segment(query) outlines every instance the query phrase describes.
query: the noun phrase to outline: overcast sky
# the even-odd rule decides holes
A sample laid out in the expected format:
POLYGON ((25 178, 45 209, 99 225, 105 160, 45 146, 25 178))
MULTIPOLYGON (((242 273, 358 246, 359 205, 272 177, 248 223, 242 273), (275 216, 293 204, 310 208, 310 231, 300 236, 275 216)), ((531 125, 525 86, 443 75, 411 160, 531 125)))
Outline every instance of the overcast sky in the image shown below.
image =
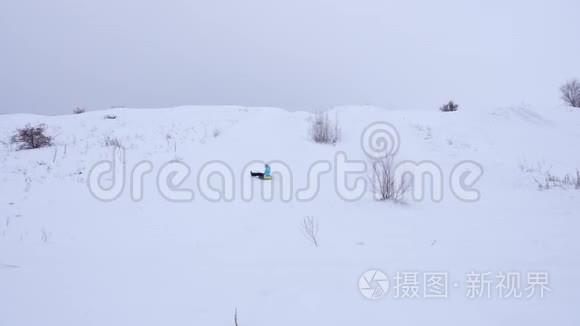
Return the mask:
POLYGON ((435 109, 446 100, 454 99, 467 110, 527 103, 536 106, 554 106, 559 104, 557 88, 564 80, 580 76, 580 0, 305 0, 50 0, 0 0, 0 114, 18 112, 53 114, 70 113, 77 105, 92 110, 116 106, 139 107, 163 107, 187 104, 235 104, 251 106, 274 106, 295 109, 322 109, 341 104, 368 104, 401 109, 435 109))

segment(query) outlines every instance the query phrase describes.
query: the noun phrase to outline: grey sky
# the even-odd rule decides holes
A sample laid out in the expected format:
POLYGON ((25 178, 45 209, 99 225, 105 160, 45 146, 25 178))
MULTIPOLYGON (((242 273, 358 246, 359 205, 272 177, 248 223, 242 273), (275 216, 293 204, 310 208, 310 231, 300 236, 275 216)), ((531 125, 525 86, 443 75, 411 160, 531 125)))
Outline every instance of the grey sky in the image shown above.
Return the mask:
POLYGON ((70 113, 76 105, 96 110, 113 106, 160 107, 188 104, 231 104, 308 109, 320 109, 342 104, 372 104, 386 107, 435 109, 444 101, 454 99, 468 109, 527 103, 535 105, 558 105, 558 85, 571 77, 580 77, 580 18, 580 2, 576 0, 409 0, 292 0, 284 1, 262 0, 155 0, 0 0, 0 113, 24 112, 50 114, 70 113))

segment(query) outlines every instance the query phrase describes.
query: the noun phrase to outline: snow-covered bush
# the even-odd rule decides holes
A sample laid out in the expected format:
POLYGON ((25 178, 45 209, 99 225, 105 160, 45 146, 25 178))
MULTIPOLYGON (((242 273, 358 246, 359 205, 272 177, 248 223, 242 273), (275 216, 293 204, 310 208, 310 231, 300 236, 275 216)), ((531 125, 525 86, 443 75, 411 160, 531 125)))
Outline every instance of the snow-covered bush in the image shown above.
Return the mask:
POLYGON ((327 113, 319 113, 321 112, 315 114, 314 118, 311 123, 310 130, 310 135, 316 143, 331 144, 335 144, 340 138, 340 130, 338 120, 337 118, 333 121, 329 118, 327 113))
POLYGON ((47 126, 45 124, 41 124, 34 127, 29 124, 27 124, 24 128, 18 129, 15 131, 10 140, 11 144, 17 144, 19 150, 34 149, 38 148, 51 146, 53 143, 53 138, 45 134, 47 126))
POLYGON ((580 108, 580 83, 576 78, 567 82, 559 88, 562 95, 562 99, 569 105, 576 108, 580 108))
POLYGON ((216 138, 220 136, 222 132, 219 128, 214 128, 212 132, 213 137, 216 138))
POLYGON ((78 107, 73 110, 73 114, 81 114, 86 112, 86 110, 85 109, 81 107, 78 107))
POLYGON ((453 112, 458 110, 459 105, 453 102, 454 101, 448 101, 450 102, 440 107, 440 111, 445 112, 453 112))
POLYGON ((402 177, 397 181, 396 169, 397 163, 393 155, 388 155, 381 159, 377 159, 372 162, 372 173, 369 177, 373 192, 374 192, 377 199, 382 201, 391 200, 397 202, 402 200, 405 193, 409 190, 410 184, 405 175, 401 176, 402 177))

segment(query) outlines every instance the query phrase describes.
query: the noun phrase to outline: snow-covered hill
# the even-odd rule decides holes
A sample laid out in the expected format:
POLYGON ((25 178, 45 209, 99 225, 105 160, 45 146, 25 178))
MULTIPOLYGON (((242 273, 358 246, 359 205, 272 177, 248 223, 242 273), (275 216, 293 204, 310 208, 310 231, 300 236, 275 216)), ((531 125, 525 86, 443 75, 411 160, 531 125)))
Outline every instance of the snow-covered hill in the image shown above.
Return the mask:
MULTIPOLYGON (((539 191, 547 175, 574 177, 580 166, 580 111, 563 108, 544 110, 516 107, 479 112, 395 111, 372 107, 339 107, 328 113, 339 120, 343 137, 336 145, 315 144, 308 135, 312 114, 271 108, 222 107, 184 107, 158 110, 115 109, 68 116, 0 115, 0 230, 0 325, 234 325, 234 311, 239 325, 420 325, 431 324, 508 325, 578 325, 580 318, 576 311, 580 296, 575 269, 580 268, 580 241, 577 236, 580 223, 580 191, 569 185, 539 191), (440 203, 427 187, 422 201, 408 193, 405 203, 377 202, 369 190, 356 200, 346 201, 338 190, 340 158, 369 163, 364 134, 376 122, 387 122, 396 129, 399 143, 398 160, 419 164, 427 162, 441 169, 440 203), (125 186, 114 201, 102 201, 88 187, 94 166, 101 162, 114 161, 124 172, 125 186), (19 151, 8 140, 15 130, 27 124, 47 124, 47 133, 56 139, 53 147, 19 151), (178 202, 166 198, 167 191, 180 193, 175 189, 159 189, 159 177, 170 163, 189 167, 189 174, 177 188, 190 189, 194 199, 178 202), (478 200, 466 200, 453 189, 454 169, 464 161, 483 169, 483 175, 469 187, 479 193, 478 200), (361 276, 368 270, 384 271, 390 282, 387 294, 379 300, 370 300, 361 293, 361 276), (319 191, 304 201, 297 193, 309 185, 312 165, 327 162, 332 171, 321 176, 319 191), (425 298, 428 276, 436 272, 446 275, 447 298, 425 298), (134 200, 132 170, 150 163, 151 171, 143 176, 142 200, 134 200), (276 174, 270 183, 250 178, 248 170, 263 169, 258 161, 271 162, 276 174), (212 200, 205 196, 223 185, 213 172, 222 173, 233 200, 212 200), (549 276, 545 297, 541 300, 538 287, 530 299, 528 287, 538 273, 549 276), (304 235, 303 222, 310 216, 318 225, 318 247, 304 235), (500 276, 513 275, 511 287, 521 298, 506 298, 500 276), (273 185, 273 200, 262 197, 260 187, 273 185), (246 198, 244 190, 256 186, 253 198, 246 198), (282 192, 290 186, 289 199, 282 192), (402 298, 416 293, 420 298, 402 298)), ((347 177, 349 188, 369 172, 347 177)), ((109 186, 117 179, 111 176, 103 180, 109 186)), ((386 283, 370 282, 372 290, 386 283)))

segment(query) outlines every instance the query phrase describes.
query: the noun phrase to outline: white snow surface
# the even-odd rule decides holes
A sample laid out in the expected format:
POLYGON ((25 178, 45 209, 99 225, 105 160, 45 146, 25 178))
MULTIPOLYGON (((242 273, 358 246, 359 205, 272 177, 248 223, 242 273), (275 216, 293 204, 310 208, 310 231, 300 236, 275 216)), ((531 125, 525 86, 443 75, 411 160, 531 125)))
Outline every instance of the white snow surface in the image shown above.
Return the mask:
POLYGON ((580 267, 580 191, 573 187, 539 190, 534 178, 542 179, 541 169, 562 176, 580 169, 580 111, 568 108, 539 109, 522 106, 478 112, 398 111, 372 107, 337 107, 328 114, 339 119, 343 137, 335 146, 315 144, 307 135, 312 114, 272 108, 228 107, 182 107, 156 110, 114 109, 67 116, 0 115, 0 232, 0 325, 233 325, 236 308, 240 325, 579 325, 580 286, 577 272, 580 267), (332 175, 323 175, 319 194, 311 202, 268 200, 259 197, 244 202, 238 189, 247 163, 257 160, 285 162, 292 170, 295 189, 305 186, 310 165, 319 160, 333 161, 336 153, 344 151, 350 160, 368 160, 361 148, 361 135, 367 125, 384 120, 397 127, 401 138, 399 160, 432 161, 440 165, 446 179, 455 164, 466 159, 478 162, 485 170, 477 185, 482 198, 476 202, 463 202, 452 195, 446 180, 443 201, 407 199, 406 203, 376 202, 371 193, 356 202, 345 201, 336 195, 332 175), (116 201, 104 202, 93 197, 87 187, 88 172, 95 163, 111 158, 112 150, 104 144, 107 137, 118 139, 124 146, 127 167, 147 159, 155 165, 153 173, 145 177, 144 200, 135 203, 126 190, 116 201), (466 275, 470 272, 508 272, 549 272, 551 289, 544 298, 501 299, 492 287, 491 299, 467 299, 466 275), (395 299, 395 272, 444 272, 449 274, 448 299, 395 299), (212 202, 202 197, 196 185, 197 172, 204 163, 217 160, 225 162, 234 170, 237 186, 233 202, 212 202), (194 190, 194 201, 178 203, 165 200, 156 190, 154 175, 165 163, 176 159, 189 165, 192 172, 183 185, 194 190), (53 147, 18 151, 7 142, 13 131, 27 124, 45 123, 56 142, 53 147), (372 268, 387 273, 392 285, 384 299, 371 301, 359 292, 359 277, 372 268), (319 222, 319 247, 315 247, 300 231, 304 217, 312 216, 319 222), (115 115, 117 119, 104 119, 104 115, 115 115))

